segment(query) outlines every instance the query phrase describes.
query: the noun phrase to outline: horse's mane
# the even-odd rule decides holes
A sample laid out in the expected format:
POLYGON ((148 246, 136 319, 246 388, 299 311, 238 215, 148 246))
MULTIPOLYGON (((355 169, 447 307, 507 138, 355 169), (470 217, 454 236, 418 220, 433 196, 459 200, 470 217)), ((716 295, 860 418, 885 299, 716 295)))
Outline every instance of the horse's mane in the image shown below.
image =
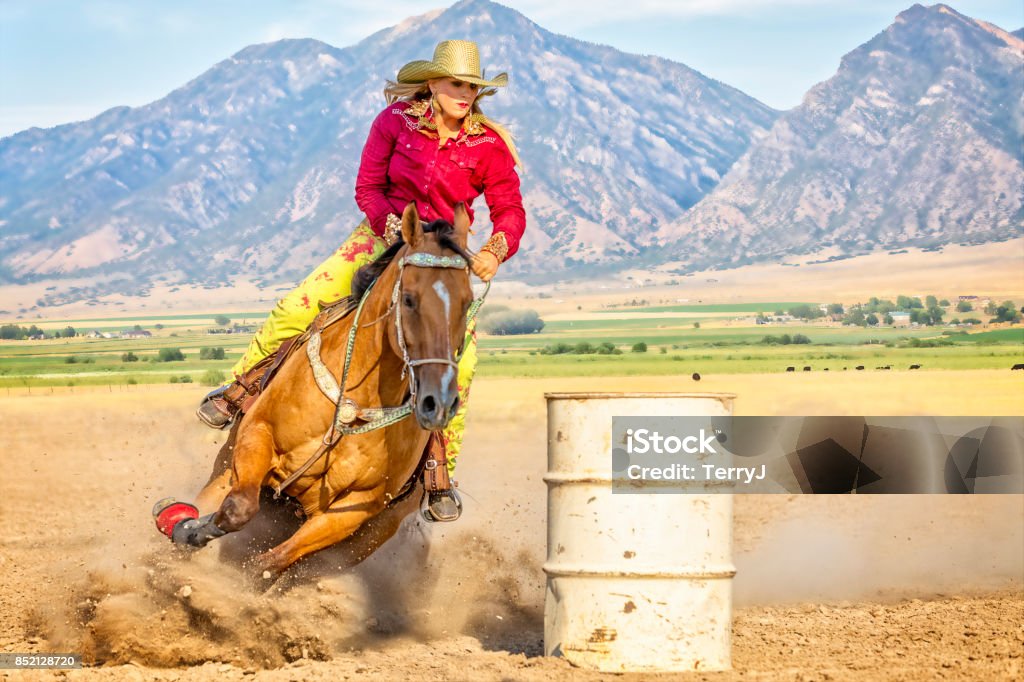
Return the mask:
MULTIPOLYGON (((354 276, 352 283, 351 301, 358 303, 372 284, 376 281, 393 260, 395 256, 405 243, 400 235, 398 240, 393 244, 376 259, 360 268, 354 276)), ((441 219, 422 225, 423 233, 435 233, 440 246, 452 250, 464 258, 470 264, 472 256, 467 250, 457 244, 454 239, 454 226, 450 223, 441 219)))

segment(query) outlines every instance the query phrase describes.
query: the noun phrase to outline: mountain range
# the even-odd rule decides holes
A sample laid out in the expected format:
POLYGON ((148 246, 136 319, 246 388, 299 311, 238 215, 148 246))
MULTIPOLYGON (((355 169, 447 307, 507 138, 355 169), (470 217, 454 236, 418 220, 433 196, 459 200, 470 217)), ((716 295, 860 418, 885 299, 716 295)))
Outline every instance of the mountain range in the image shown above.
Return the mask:
POLYGON ((992 25, 965 16, 942 4, 927 8, 917 4, 899 15, 890 27, 844 57, 835 76, 809 90, 801 105, 780 116, 768 134, 753 144, 713 191, 678 220, 663 225, 658 234, 675 260, 715 266, 778 258, 830 248, 838 255, 852 255, 880 248, 915 246, 930 248, 953 242, 980 243, 1021 236, 1024 223, 1024 167, 1021 156, 1024 121, 1024 41, 992 25))
MULTIPOLYGON (((1024 50, 1019 37, 941 6, 909 8, 878 36, 845 56, 836 76, 810 90, 800 106, 783 113, 679 63, 652 56, 633 55, 551 33, 509 8, 484 0, 464 0, 447 9, 412 18, 342 50, 315 40, 288 40, 248 47, 149 106, 114 108, 91 120, 44 130, 34 128, 0 140, 0 282, 74 278, 92 283, 72 289, 60 287, 45 301, 50 304, 115 291, 137 293, 158 282, 227 285, 242 277, 266 283, 294 282, 334 248, 360 219, 353 198, 354 178, 369 122, 384 106, 381 88, 405 61, 430 57, 435 43, 453 35, 478 41, 487 73, 509 70, 511 84, 483 104, 487 113, 511 127, 526 165, 522 177, 529 227, 521 252, 503 269, 524 278, 671 260, 690 268, 723 266, 833 246, 850 253, 882 246, 997 240, 1021 234, 1023 174, 1020 147, 1024 118, 1019 78, 1024 50)), ((488 225, 485 203, 479 200, 478 225, 488 225)))
MULTIPOLYGON (((512 10, 485 0, 464 0, 445 11, 417 17, 341 50, 314 40, 288 40, 246 48, 160 100, 144 107, 113 109, 92 120, 48 130, 32 129, 0 141, 2 278, 13 280, 67 275, 103 277, 105 287, 123 273, 126 286, 160 278, 216 284, 246 273, 269 281, 299 278, 335 247, 360 220, 352 192, 361 149, 372 119, 383 107, 382 87, 405 61, 429 57, 438 41, 457 34, 479 42, 486 71, 510 70, 512 85, 487 102, 484 109, 511 127, 527 165, 522 187, 531 230, 522 254, 508 264, 524 272, 556 262, 625 258, 648 246, 657 225, 676 217, 706 194, 750 144, 773 123, 778 113, 744 94, 682 65, 658 58, 636 56, 552 34, 512 10)), ((486 209, 477 218, 487 225, 486 209)))

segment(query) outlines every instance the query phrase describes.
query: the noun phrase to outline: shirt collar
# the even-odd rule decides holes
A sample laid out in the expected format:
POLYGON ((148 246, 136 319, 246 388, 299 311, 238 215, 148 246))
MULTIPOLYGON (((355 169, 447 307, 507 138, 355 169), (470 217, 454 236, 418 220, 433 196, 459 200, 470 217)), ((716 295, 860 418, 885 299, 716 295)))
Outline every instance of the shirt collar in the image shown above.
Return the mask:
MULTIPOLYGON (((403 113, 408 117, 416 119, 417 128, 419 132, 433 139, 437 139, 436 125, 433 120, 433 110, 429 99, 412 101, 403 113)), ((458 138, 464 136, 476 136, 486 134, 486 129, 482 122, 484 115, 477 113, 472 113, 464 118, 458 138)))

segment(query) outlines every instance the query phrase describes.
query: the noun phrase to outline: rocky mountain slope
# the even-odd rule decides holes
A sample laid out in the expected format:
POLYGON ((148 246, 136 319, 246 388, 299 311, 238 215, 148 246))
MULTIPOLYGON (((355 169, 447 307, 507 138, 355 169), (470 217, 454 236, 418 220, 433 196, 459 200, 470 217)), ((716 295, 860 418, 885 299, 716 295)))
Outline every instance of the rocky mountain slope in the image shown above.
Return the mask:
MULTIPOLYGON (((455 36, 478 40, 487 72, 509 70, 512 84, 485 103, 485 110, 514 130, 526 165, 522 186, 531 226, 522 251, 507 268, 520 274, 626 259, 652 246, 656 227, 677 218, 712 189, 748 146, 772 125, 778 113, 735 89, 662 58, 632 55, 548 32, 513 10, 486 0, 465 0, 444 11, 413 18, 342 50, 314 40, 290 40, 248 47, 162 99, 140 108, 114 108, 91 120, 45 130, 33 128, 0 141, 0 282, 71 276, 94 278, 97 290, 145 288, 151 281, 225 283, 242 276, 280 282, 300 277, 334 248, 360 219, 352 195, 359 154, 373 116, 383 107, 382 86, 406 60, 430 57, 437 41, 455 36)), ((478 224, 488 233, 486 210, 481 210, 478 224)))
POLYGON ((1024 167, 1021 158, 1024 104, 1021 74, 1024 69, 1024 41, 997 27, 962 15, 944 5, 914 6, 899 15, 890 27, 844 57, 836 76, 812 88, 799 106, 780 117, 767 136, 756 142, 728 173, 719 186, 679 220, 662 226, 657 235, 668 244, 663 256, 688 268, 778 259, 786 255, 831 247, 841 256, 883 247, 915 245, 930 247, 952 242, 986 242, 1020 236, 1024 230, 1024 167))

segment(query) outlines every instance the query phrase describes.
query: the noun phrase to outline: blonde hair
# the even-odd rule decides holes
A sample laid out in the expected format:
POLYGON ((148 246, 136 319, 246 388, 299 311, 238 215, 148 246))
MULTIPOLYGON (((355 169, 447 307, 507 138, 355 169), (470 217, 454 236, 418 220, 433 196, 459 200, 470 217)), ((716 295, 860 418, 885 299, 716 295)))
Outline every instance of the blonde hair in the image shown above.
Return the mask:
MULTIPOLYGON (((503 125, 484 115, 479 106, 480 99, 496 94, 497 88, 484 88, 479 91, 471 107, 471 114, 476 114, 481 123, 495 132, 506 144, 513 158, 514 162, 521 170, 525 170, 519 155, 511 132, 503 125)), ((415 101, 428 99, 432 96, 427 82, 417 83, 400 83, 388 80, 383 92, 388 105, 401 101, 415 101)))

